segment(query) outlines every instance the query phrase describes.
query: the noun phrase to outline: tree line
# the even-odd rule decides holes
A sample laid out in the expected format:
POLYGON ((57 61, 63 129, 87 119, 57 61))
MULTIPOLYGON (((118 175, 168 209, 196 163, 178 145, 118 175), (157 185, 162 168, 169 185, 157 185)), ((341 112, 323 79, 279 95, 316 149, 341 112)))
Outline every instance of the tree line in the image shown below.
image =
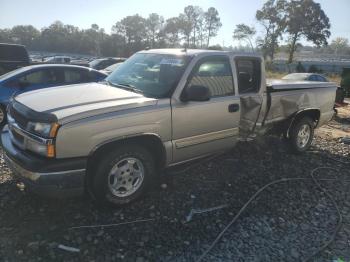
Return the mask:
POLYGON ((147 48, 155 48, 176 47, 185 46, 193 48, 208 48, 210 45, 210 40, 217 35, 218 31, 222 25, 218 11, 214 7, 204 10, 198 6, 189 5, 185 7, 183 13, 165 20, 163 16, 153 13, 146 18, 137 14, 126 17, 115 23, 112 27, 111 33, 107 34, 103 28, 101 28, 96 24, 92 24, 90 29, 81 29, 75 26, 56 21, 49 26, 45 27, 40 30, 30 25, 19 25, 9 29, 0 29, 0 42, 19 43, 25 45, 29 50, 40 51, 74 53, 90 54, 97 56, 128 56, 137 51, 147 48))
MULTIPOLYGON (((325 46, 328 44, 327 39, 331 36, 330 27, 331 25, 329 19, 320 5, 312 0, 268 0, 263 5, 261 9, 257 11, 255 17, 259 24, 263 27, 264 31, 263 36, 257 39, 257 46, 261 51, 266 59, 268 56, 272 61, 281 41, 286 40, 289 54, 288 63, 293 61, 294 54, 300 44, 299 42, 302 38, 307 41, 311 42, 318 47, 325 46)), ((256 32, 256 28, 243 24, 238 24, 235 29, 233 34, 233 38, 239 40, 246 40, 254 50, 252 39, 256 32)))
MULTIPOLYGON (((20 43, 26 45, 29 50, 55 52, 89 54, 95 56, 118 56, 127 57, 137 51, 147 48, 185 47, 192 48, 205 48, 220 49, 220 45, 210 46, 211 41, 217 34, 222 25, 218 11, 213 6, 205 10, 198 6, 189 5, 177 16, 166 19, 157 13, 152 13, 146 18, 137 14, 124 17, 113 25, 110 35, 96 24, 92 24, 89 29, 83 29, 57 21, 50 25, 39 30, 30 25, 19 25, 9 29, 0 29, 0 42, 20 43)), ((328 46, 328 39, 330 35, 330 22, 321 5, 313 0, 267 0, 255 14, 256 21, 264 31, 256 38, 257 31, 255 27, 244 24, 238 24, 233 30, 233 40, 245 41, 252 50, 261 52, 265 59, 273 60, 277 51, 288 52, 288 62, 292 63, 296 49, 301 48, 300 40, 305 40, 312 43, 320 50, 333 50, 335 54, 341 54, 345 52, 350 52, 348 40, 344 38, 337 38, 328 46)))

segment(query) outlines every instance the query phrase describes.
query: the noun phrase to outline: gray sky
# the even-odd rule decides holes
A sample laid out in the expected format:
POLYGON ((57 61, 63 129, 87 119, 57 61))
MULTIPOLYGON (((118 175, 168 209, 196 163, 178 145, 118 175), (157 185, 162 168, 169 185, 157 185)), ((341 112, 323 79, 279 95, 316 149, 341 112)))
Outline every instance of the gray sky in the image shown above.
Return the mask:
MULTIPOLYGON (((59 0, 0 0, 0 8, 1 12, 0 21, 0 28, 6 28, 21 24, 22 25, 30 24, 38 28, 41 28, 49 25, 56 20, 59 20, 66 24, 71 24, 83 28, 89 28, 91 24, 96 23, 110 33, 112 25, 122 18, 128 15, 139 14, 146 17, 153 12, 160 14, 167 18, 178 15, 186 5, 197 5, 201 7, 205 10, 213 5, 219 12, 221 19, 223 25, 217 37, 212 40, 211 44, 215 44, 236 45, 232 39, 232 33, 236 24, 243 23, 256 26, 259 33, 261 30, 255 19, 255 13, 257 9, 261 8, 265 1, 259 0, 192 0, 190 1, 182 0, 171 1, 159 0, 59 0)), ((350 39, 350 30, 348 20, 350 9, 350 0, 315 0, 319 2, 331 21, 331 39, 340 36, 350 39)))

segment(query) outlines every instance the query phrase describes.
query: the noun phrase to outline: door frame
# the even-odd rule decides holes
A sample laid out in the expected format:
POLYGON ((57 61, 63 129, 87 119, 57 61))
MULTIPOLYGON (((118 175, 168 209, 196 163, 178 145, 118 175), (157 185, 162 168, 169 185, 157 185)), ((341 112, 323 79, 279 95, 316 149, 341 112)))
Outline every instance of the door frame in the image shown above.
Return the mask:
POLYGON ((234 63, 235 69, 234 73, 236 77, 237 94, 240 98, 241 111, 240 124, 240 134, 242 137, 246 137, 254 133, 257 129, 261 128, 264 116, 265 115, 267 106, 266 105, 267 101, 266 96, 266 88, 265 67, 262 56, 251 55, 247 54, 248 55, 234 55, 232 62, 234 63), (240 94, 238 88, 238 75, 237 60, 240 59, 253 60, 257 60, 260 64, 260 76, 259 91, 240 94))

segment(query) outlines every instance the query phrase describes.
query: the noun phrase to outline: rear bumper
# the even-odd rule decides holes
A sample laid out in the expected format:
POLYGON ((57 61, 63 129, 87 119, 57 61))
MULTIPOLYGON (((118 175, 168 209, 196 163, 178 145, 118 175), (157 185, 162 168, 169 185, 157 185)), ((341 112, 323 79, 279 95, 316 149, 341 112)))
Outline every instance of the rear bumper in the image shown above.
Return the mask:
POLYGON ((9 168, 12 170, 12 175, 16 178, 23 182, 28 189, 42 195, 60 198, 81 195, 84 191, 84 184, 86 169, 86 158, 66 159, 46 159, 24 151, 19 149, 12 144, 9 133, 5 128, 1 134, 1 141, 4 153, 4 159, 9 168))

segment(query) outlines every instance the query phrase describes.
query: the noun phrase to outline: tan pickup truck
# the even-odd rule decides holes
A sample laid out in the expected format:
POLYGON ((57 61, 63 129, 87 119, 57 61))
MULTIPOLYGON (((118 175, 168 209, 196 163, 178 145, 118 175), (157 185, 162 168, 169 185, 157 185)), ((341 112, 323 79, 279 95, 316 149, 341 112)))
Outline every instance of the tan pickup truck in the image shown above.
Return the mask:
POLYGON ((96 199, 118 205, 125 204, 141 196, 152 184, 157 183, 158 175, 166 168, 232 148, 238 140, 263 134, 277 134, 285 137, 294 151, 302 152, 308 149, 313 138, 314 129, 332 119, 336 85, 332 83, 310 82, 266 81, 263 59, 257 55, 205 50, 163 49, 138 52, 117 68, 104 82, 71 86, 64 86, 21 94, 13 98, 8 108, 8 125, 4 127, 1 136, 6 162, 16 176, 28 187, 42 194, 64 196, 89 191, 96 199))

